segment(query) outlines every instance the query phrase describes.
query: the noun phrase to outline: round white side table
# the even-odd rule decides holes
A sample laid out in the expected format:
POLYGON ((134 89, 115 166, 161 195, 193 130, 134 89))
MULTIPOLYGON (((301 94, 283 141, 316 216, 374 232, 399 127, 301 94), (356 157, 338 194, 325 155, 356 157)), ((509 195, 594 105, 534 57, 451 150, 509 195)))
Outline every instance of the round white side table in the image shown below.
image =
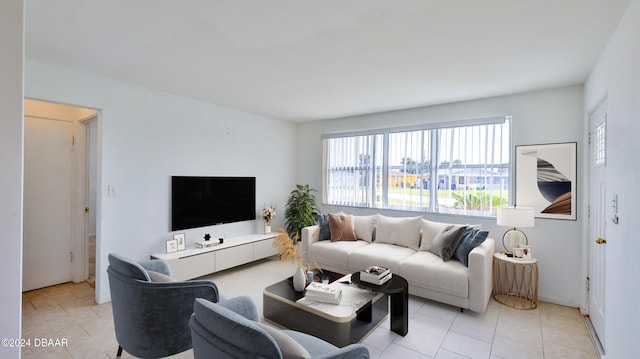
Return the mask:
POLYGON ((495 253, 493 261, 494 279, 494 299, 504 305, 517 309, 522 309, 529 310, 537 308, 538 286, 538 266, 536 258, 526 259, 507 257, 505 253, 495 253))

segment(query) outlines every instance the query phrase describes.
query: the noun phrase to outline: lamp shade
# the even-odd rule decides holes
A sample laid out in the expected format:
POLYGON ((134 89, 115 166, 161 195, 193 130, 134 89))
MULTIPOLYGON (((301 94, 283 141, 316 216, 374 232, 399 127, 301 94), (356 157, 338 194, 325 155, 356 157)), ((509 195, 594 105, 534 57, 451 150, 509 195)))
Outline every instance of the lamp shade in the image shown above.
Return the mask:
POLYGON ((523 228, 534 227, 534 209, 530 207, 503 206, 497 208, 497 225, 503 226, 523 228))

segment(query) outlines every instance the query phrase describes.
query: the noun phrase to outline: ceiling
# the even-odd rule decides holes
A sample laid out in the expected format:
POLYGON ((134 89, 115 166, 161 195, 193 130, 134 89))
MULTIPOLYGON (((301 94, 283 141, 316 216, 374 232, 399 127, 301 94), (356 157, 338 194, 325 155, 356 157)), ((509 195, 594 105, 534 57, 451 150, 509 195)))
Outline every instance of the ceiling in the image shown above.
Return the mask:
POLYGON ((324 119, 431 105, 583 83, 628 6, 631 0, 348 0, 182 0, 26 0, 26 59, 44 62, 124 82, 236 108, 294 122, 324 119))

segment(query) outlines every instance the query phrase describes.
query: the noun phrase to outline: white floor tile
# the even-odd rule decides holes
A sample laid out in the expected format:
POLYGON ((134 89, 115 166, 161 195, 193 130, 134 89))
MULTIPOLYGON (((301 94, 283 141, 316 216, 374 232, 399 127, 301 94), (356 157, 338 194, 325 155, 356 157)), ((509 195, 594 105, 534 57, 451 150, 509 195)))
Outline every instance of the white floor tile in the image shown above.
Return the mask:
MULTIPOLYGON (((410 295, 409 302, 409 333, 404 338, 390 331, 388 318, 362 342, 370 349, 371 358, 390 358, 397 359, 426 358, 449 359, 474 358, 508 359, 515 358, 583 358, 596 359, 597 355, 578 309, 547 303, 539 303, 539 309, 526 311, 511 309, 491 300, 485 313, 477 313, 467 310, 461 313, 458 308, 410 295)), ((28 348, 22 351, 22 357, 27 359, 50 358, 114 358, 117 349, 110 303, 99 305, 94 304, 94 288, 85 283, 75 284, 71 283, 23 293, 23 337, 56 338, 70 338, 69 347, 48 350, 28 348)), ((201 278, 214 281, 223 295, 230 297, 247 294, 255 301, 258 311, 262 315, 262 292, 265 287, 291 275, 296 267, 294 263, 275 260, 264 260, 201 278)), ((176 359, 193 358, 192 350, 170 357, 176 359)), ((122 358, 132 358, 126 352, 122 358)))

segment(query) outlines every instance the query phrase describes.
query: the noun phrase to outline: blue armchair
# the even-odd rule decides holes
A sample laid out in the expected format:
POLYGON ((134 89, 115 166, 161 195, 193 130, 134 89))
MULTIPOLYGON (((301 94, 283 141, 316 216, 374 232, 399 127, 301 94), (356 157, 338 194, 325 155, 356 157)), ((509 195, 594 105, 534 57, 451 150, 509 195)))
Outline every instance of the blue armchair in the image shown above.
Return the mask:
POLYGON ((121 356, 123 350, 132 355, 144 358, 155 358, 168 356, 182 352, 192 347, 189 319, 193 311, 194 298, 205 298, 216 303, 220 297, 216 285, 209 281, 176 282, 171 279, 171 271, 166 262, 159 260, 133 262, 115 254, 109 254, 109 263, 108 272, 116 337, 119 345, 117 357, 121 356))
POLYGON ((190 323, 192 335, 194 359, 213 358, 292 358, 369 358, 368 348, 361 344, 352 344, 343 348, 339 348, 318 338, 299 332, 287 330, 280 330, 259 322, 258 314, 254 303, 247 297, 236 297, 234 302, 223 300, 216 303, 200 298, 196 299, 193 305, 194 312, 191 317, 190 323))

